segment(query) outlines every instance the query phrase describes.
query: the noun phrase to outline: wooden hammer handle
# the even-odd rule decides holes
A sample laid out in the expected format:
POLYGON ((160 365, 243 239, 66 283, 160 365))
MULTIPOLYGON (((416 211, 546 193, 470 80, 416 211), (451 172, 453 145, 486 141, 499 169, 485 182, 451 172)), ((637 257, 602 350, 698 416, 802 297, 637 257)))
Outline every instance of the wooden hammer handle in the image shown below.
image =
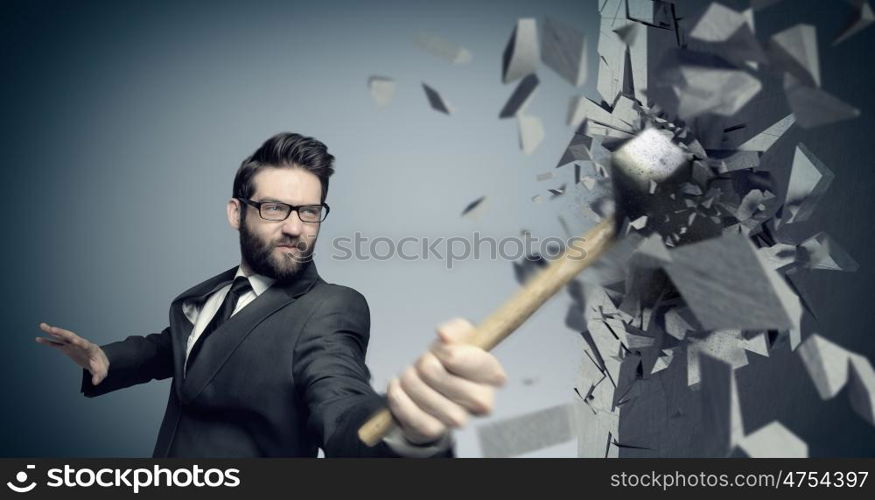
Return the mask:
MULTIPOLYGON (((614 218, 608 217, 582 236, 575 239, 562 253, 531 279, 513 296, 478 325, 468 343, 489 351, 519 327, 542 305, 583 270, 594 262, 611 244, 614 234, 614 218)), ((395 423, 389 410, 384 408, 371 417, 358 431, 359 438, 368 446, 373 446, 392 430, 395 423)))

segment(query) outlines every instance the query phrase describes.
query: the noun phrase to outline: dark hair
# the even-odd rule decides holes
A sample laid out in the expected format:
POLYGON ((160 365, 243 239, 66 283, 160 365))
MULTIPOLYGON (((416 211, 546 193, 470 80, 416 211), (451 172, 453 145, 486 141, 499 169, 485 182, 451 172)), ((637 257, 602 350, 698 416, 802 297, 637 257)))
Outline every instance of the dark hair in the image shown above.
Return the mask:
POLYGON ((242 162, 235 176, 232 197, 248 199, 253 195, 254 187, 252 179, 261 168, 268 167, 297 167, 302 168, 314 174, 319 178, 322 190, 321 201, 325 201, 328 189, 329 178, 334 172, 333 165, 334 157, 328 153, 327 148, 324 144, 316 139, 289 132, 284 132, 275 135, 267 140, 251 155, 242 162))

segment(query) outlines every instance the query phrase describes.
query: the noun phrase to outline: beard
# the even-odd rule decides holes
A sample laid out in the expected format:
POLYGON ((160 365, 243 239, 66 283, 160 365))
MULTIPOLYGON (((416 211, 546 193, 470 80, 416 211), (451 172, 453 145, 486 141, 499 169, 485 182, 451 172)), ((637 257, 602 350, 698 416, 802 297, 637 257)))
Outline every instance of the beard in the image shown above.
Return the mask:
POLYGON ((275 280, 279 283, 286 283, 295 279, 300 272, 312 259, 316 238, 308 245, 305 239, 283 237, 272 242, 263 240, 249 229, 246 223, 246 218, 242 216, 239 231, 241 255, 253 272, 275 280), (297 252, 284 252, 280 255, 273 251, 280 245, 290 245, 297 248, 297 252))

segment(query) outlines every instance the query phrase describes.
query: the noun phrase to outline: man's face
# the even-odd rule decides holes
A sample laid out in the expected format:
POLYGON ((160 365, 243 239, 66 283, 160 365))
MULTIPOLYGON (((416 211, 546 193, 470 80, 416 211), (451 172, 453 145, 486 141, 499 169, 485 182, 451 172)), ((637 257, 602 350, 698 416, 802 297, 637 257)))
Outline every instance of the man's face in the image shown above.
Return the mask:
MULTIPOLYGON (((280 282, 291 280, 311 258, 318 235, 320 223, 303 223, 296 212, 292 212, 285 221, 269 221, 261 218, 257 208, 236 202, 241 214, 239 226, 241 256, 252 272, 272 278, 280 282)), ((268 167, 260 170, 253 178, 254 192, 250 199, 256 202, 276 201, 292 205, 316 205, 321 203, 321 183, 317 176, 301 168, 276 168, 268 167)))

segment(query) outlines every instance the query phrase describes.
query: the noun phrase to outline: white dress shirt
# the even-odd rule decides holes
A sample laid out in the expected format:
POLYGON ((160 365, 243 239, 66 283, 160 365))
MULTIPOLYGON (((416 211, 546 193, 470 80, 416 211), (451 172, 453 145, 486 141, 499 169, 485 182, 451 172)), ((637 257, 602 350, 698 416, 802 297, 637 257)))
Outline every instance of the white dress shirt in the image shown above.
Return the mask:
MULTIPOLYGON (((182 306, 183 313, 193 327, 186 344, 186 362, 194 345, 220 307, 233 283, 229 283, 213 293, 202 303, 191 301, 185 301, 182 306)), ((408 442, 404 437, 402 432, 397 428, 384 438, 384 442, 398 454, 404 456, 414 458, 431 456, 439 452, 449 449, 453 442, 449 432, 439 441, 429 446, 419 446, 408 442)), ((239 297, 231 316, 235 315, 268 289, 274 283, 273 279, 257 274, 247 276, 252 289, 239 297)), ((239 266, 234 278, 246 275, 239 266)), ((187 363, 183 363, 184 371, 187 363)))
MULTIPOLYGON (((182 308, 187 319, 192 323, 193 327, 186 344, 186 362, 194 345, 206 327, 218 311, 233 283, 229 283, 208 297, 202 304, 188 301, 184 302, 182 308)), ((274 280, 257 274, 253 274, 247 277, 252 289, 239 297, 231 316, 236 314, 263 293, 273 284, 274 280)), ((235 278, 245 275, 239 266, 235 278)))

